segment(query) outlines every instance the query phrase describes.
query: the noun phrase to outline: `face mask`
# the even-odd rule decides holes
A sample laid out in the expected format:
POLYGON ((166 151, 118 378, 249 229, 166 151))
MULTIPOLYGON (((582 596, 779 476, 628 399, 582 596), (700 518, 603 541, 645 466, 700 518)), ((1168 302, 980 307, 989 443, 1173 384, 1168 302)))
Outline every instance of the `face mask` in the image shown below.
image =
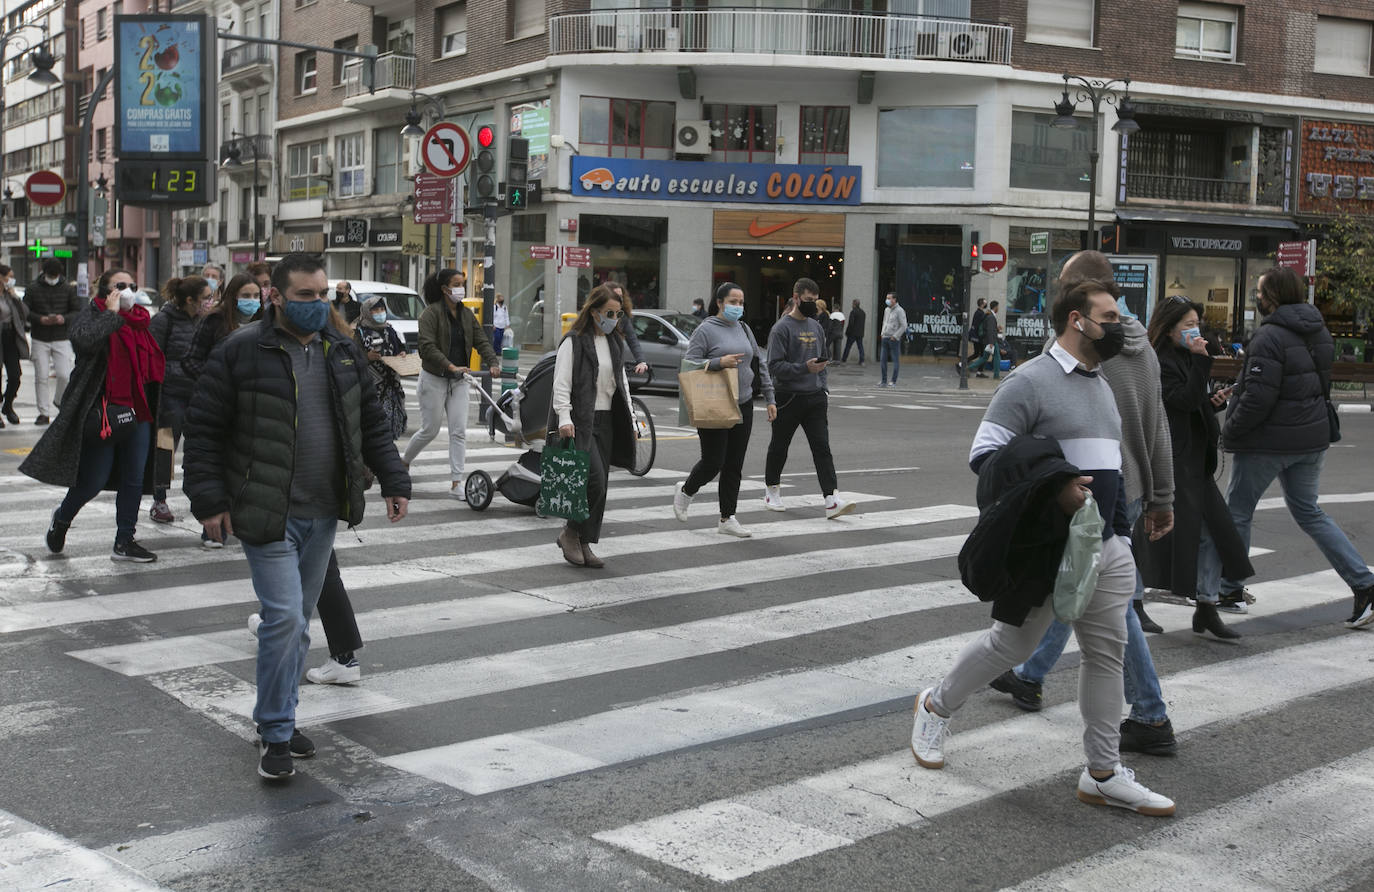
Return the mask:
POLYGON ((119 310, 127 310, 133 307, 135 303, 135 296, 133 292, 128 290, 119 290, 119 310))
POLYGON ((213 290, 217 291, 219 287, 219 279, 212 277, 207 277, 206 280, 207 285, 213 290))
POLYGON ((257 298, 238 298, 236 302, 238 311, 242 315, 246 317, 250 317, 256 314, 261 308, 261 301, 257 298))
POLYGON ((799 311, 805 318, 812 318, 816 316, 818 312, 816 301, 812 300, 808 301, 802 300, 797 302, 799 311))
MULTIPOLYGON (((1124 346, 1125 340, 1124 325, 1119 322, 1093 322, 1102 329, 1103 335, 1097 339, 1089 338, 1093 345, 1099 361, 1105 361, 1118 355, 1124 346)), ((1077 325, 1080 332, 1084 331, 1081 321, 1077 325)))
POLYGON ((458 286, 450 289, 449 292, 449 298, 456 303, 464 299, 466 295, 466 287, 458 286))
POLYGON ((44 281, 51 286, 56 286, 60 281, 60 276, 45 276, 44 281))
POLYGON ((370 315, 375 324, 380 324, 385 323, 388 315, 384 312, 380 313, 374 313, 370 315))
POLYGON ((614 331, 619 323, 619 319, 607 316, 603 316, 598 319, 598 324, 602 332, 608 335, 614 331))
POLYGON ((286 300, 283 309, 288 321, 298 330, 302 332, 316 332, 322 329, 328 320, 330 307, 326 302, 318 300, 304 301, 296 301, 286 300))
POLYGON ((744 307, 741 305, 725 305, 722 310, 722 316, 726 321, 736 322, 740 320, 744 314, 744 307))
POLYGON ((1200 328, 1196 327, 1192 327, 1184 329, 1180 332, 1179 339, 1181 345, 1187 347, 1192 340, 1201 336, 1200 328))

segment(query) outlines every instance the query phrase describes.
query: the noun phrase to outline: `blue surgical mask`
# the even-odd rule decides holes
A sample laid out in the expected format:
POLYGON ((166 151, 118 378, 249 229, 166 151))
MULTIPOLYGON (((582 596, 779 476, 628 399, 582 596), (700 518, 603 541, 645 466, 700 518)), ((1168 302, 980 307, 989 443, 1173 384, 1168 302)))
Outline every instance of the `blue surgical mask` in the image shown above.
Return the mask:
POLYGON ((207 285, 213 290, 218 290, 219 286, 219 280, 213 277, 207 277, 206 280, 207 285))
POLYGON ((324 328, 329 318, 330 307, 326 302, 318 300, 302 301, 295 301, 287 300, 284 304, 284 312, 286 317, 295 328, 302 332, 317 332, 324 328))
POLYGON ((384 312, 370 314, 374 323, 380 324, 385 323, 388 315, 384 312))
POLYGON ((722 309, 721 314, 724 319, 731 322, 737 322, 744 316, 744 307, 741 305, 725 305, 722 309))
POLYGON ((1192 340, 1201 336, 1200 328, 1196 327, 1184 329, 1180 332, 1179 338, 1181 345, 1187 347, 1192 340))
POLYGON ((603 333, 608 335, 615 330, 619 322, 619 318, 614 318, 603 316, 598 319, 599 326, 603 333))
POLYGON ((257 298, 238 298, 236 301, 238 312, 245 317, 250 317, 258 313, 261 307, 261 301, 257 298))

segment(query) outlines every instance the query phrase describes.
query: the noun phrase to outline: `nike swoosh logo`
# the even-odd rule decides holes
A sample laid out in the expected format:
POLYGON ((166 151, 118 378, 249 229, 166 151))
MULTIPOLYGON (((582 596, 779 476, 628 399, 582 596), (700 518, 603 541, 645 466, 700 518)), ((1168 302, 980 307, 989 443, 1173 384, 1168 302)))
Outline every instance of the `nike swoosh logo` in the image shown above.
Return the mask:
POLYGON ((749 235, 754 238, 761 238, 789 227, 805 221, 806 218, 802 217, 776 224, 764 226, 760 225, 757 218, 751 221, 747 230, 749 235))

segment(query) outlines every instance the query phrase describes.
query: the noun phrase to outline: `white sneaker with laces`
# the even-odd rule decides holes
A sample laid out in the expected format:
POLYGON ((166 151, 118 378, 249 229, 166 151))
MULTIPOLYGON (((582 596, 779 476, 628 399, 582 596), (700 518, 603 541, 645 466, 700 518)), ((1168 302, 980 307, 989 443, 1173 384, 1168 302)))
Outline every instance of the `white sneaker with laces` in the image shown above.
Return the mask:
POLYGON ((360 664, 355 657, 346 665, 342 664, 330 657, 321 667, 308 670, 306 674, 307 680, 315 684, 350 684, 358 682, 361 676, 360 664))
POLYGON ((775 511, 786 511, 785 506, 782 500, 780 490, 780 486, 768 486, 765 491, 764 502, 767 509, 775 511))
POLYGON ((680 482, 675 485, 673 500, 673 510, 677 521, 686 522, 688 518, 688 511, 694 496, 687 495, 683 490, 684 483, 680 482))
POLYGON ((262 622, 261 616, 257 613, 253 613, 248 617, 247 624, 248 630, 251 636, 256 640, 259 628, 262 622))
POLYGON ((460 481, 456 481, 452 485, 449 493, 450 497, 462 502, 466 502, 467 498, 464 484, 460 481))
POLYGON ((927 708, 926 703, 934 688, 926 688, 916 700, 914 725, 911 740, 911 748, 918 764, 925 768, 936 769, 944 768, 943 742, 950 736, 948 718, 942 717, 927 708))
POLYGON ((718 525, 717 529, 719 534, 728 535, 740 538, 748 538, 752 537, 752 533, 741 525, 735 515, 731 516, 723 520, 718 521, 718 525))
POLYGON ((834 519, 851 513, 856 509, 856 504, 840 497, 837 491, 826 497, 825 504, 825 510, 827 519, 834 519))
POLYGON ((1081 774, 1077 790, 1077 798, 1088 804, 1105 805, 1128 809, 1147 816, 1172 816, 1175 812, 1175 803, 1170 799, 1154 792, 1135 780, 1134 772, 1118 763, 1111 778, 1103 780, 1095 779, 1086 767, 1081 774))

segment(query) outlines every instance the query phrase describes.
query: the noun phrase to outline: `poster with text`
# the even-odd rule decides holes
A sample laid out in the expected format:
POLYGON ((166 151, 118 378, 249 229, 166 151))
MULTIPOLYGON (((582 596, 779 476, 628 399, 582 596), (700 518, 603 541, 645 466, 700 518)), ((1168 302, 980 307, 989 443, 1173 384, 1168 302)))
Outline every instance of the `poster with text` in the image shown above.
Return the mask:
POLYGON ((121 158, 159 156, 173 157, 204 156, 209 149, 204 144, 203 51, 204 23, 189 17, 149 16, 126 16, 116 21, 117 113, 120 130, 117 151, 121 158))

